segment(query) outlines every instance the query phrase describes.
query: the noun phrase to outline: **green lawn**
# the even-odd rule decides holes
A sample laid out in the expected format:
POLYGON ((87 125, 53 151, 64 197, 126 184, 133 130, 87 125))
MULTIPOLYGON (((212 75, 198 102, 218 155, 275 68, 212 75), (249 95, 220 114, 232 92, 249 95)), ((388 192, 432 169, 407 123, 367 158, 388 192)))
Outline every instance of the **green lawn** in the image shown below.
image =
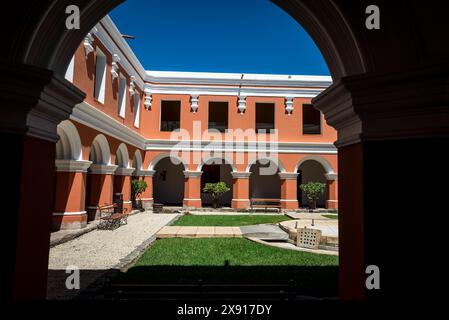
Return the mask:
POLYGON ((271 283, 282 284, 294 280, 298 285, 299 290, 305 294, 329 296, 337 295, 338 279, 338 256, 322 255, 285 249, 276 248, 253 242, 243 238, 215 238, 199 239, 171 238, 157 240, 141 257, 133 267, 129 269, 127 273, 121 274, 115 281, 121 283, 194 283, 200 279, 205 283, 271 283))
POLYGON ((283 222, 281 221, 290 220, 290 218, 284 215, 184 215, 172 225, 177 226, 239 226, 259 224, 274 223, 283 222))
POLYGON ((333 219, 337 219, 338 221, 338 215, 332 214, 322 214, 322 216, 328 218, 333 219))

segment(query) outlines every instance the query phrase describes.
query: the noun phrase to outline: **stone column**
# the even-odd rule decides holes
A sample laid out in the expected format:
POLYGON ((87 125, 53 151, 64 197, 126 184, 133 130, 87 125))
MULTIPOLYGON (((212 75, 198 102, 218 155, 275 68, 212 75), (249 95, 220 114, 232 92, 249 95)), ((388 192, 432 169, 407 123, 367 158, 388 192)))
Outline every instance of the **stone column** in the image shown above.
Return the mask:
POLYGON ((291 210, 298 209, 299 205, 298 206, 297 193, 297 181, 298 173, 284 172, 279 172, 279 176, 281 180, 281 205, 283 209, 291 210))
POLYGON ((233 195, 231 207, 235 209, 246 209, 250 207, 249 198, 249 177, 251 174, 251 172, 239 172, 235 171, 231 172, 233 179, 233 195))
POLYGON ((88 216, 88 220, 92 220, 99 219, 98 207, 104 205, 113 203, 113 175, 117 168, 117 165, 113 165, 91 164, 88 174, 90 175, 90 182, 88 198, 87 212, 88 216))
POLYGON ((184 171, 185 179, 184 190, 184 194, 183 207, 190 207, 201 208, 202 205, 201 200, 201 177, 202 171, 184 171))
POLYGON ((337 179, 338 175, 334 173, 332 174, 325 174, 325 176, 327 180, 326 186, 327 190, 327 195, 326 208, 329 209, 338 209, 338 183, 337 179))
POLYGON ((55 202, 54 195, 56 187, 55 156, 55 145, 59 138, 57 134, 57 125, 62 121, 68 119, 74 106, 82 102, 85 95, 68 81, 46 69, 18 63, 11 64, 3 63, 0 87, 5 88, 0 93, 1 98, 0 119, 0 139, 2 143, 3 157, 0 157, 1 166, 9 175, 5 182, 2 192, 2 222, 6 229, 0 237, 3 244, 2 258, 4 262, 0 268, 0 299, 4 301, 45 299, 47 287, 50 234, 55 202))
POLYGON ((129 214, 132 210, 131 195, 131 176, 135 169, 133 168, 117 168, 115 172, 114 181, 114 192, 121 193, 123 194, 123 208, 125 212, 129 214))
POLYGON ((60 160, 55 160, 56 170, 56 186, 54 210, 52 220, 52 230, 56 231, 59 230, 80 229, 86 227, 87 221, 87 213, 85 209, 86 181, 87 168, 91 165, 92 161, 60 160))
POLYGON ((153 177, 156 171, 154 170, 138 170, 137 175, 143 179, 147 184, 147 186, 146 190, 142 193, 141 198, 143 208, 146 210, 151 208, 154 200, 153 197, 153 177))

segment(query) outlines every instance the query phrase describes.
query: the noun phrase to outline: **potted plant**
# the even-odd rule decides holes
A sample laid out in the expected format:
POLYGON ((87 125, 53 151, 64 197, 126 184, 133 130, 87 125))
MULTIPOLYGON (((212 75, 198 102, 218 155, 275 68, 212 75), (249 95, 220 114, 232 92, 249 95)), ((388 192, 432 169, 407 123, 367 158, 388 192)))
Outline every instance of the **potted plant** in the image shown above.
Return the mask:
POLYGON ((147 183, 143 180, 133 179, 131 182, 131 184, 133 207, 140 210, 141 211, 145 211, 145 210, 142 205, 141 196, 141 194, 145 191, 147 187, 147 183))
POLYGON ((308 199, 309 209, 312 210, 316 209, 316 203, 319 198, 324 192, 325 184, 317 182, 308 182, 308 183, 300 185, 300 189, 304 192, 307 199, 308 199))
POLYGON ((206 183, 204 189, 203 187, 203 192, 212 194, 211 195, 213 200, 213 208, 218 208, 219 206, 219 200, 222 195, 230 190, 230 189, 226 184, 225 182, 219 182, 217 183, 206 183))

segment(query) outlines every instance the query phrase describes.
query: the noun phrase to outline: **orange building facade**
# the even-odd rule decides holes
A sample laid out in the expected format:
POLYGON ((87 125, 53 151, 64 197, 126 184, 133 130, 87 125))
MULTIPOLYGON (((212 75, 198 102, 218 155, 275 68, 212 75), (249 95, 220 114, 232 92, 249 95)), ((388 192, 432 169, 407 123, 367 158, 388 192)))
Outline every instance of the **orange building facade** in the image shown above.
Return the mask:
POLYGON ((201 191, 206 183, 224 181, 231 189, 220 200, 222 206, 238 209, 248 209, 251 198, 279 198, 283 209, 294 210, 309 204, 298 186, 309 181, 326 183, 326 191, 318 201, 318 206, 333 209, 338 209, 338 181, 337 150, 333 144, 337 137, 335 130, 326 124, 322 114, 311 105, 311 100, 332 83, 330 77, 311 76, 237 74, 146 71, 142 66, 110 18, 106 16, 87 36, 76 52, 67 70, 66 78, 87 94, 85 101, 75 107, 69 120, 63 121, 58 127, 59 141, 57 145, 55 165, 57 174, 53 220, 53 230, 84 228, 89 220, 98 219, 98 206, 114 202, 114 194, 122 194, 124 207, 130 212, 133 206, 131 196, 131 179, 145 180, 148 186, 141 198, 144 207, 149 208, 154 202, 166 205, 200 208, 212 205, 210 195, 201 191))

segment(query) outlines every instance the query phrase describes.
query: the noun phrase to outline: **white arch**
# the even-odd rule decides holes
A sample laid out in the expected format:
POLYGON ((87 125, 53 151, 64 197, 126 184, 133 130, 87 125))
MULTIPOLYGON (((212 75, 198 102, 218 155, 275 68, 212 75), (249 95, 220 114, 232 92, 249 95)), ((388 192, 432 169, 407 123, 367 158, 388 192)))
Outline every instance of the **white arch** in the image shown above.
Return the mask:
POLYGON ((275 164, 278 168, 280 172, 286 172, 285 168, 281 161, 277 158, 276 158, 269 156, 266 156, 262 157, 258 157, 254 159, 251 160, 248 164, 245 171, 248 172, 250 172, 251 166, 257 162, 258 161, 262 162, 260 163, 264 165, 264 161, 269 161, 275 164))
POLYGON ((139 149, 135 149, 137 150, 135 151, 132 163, 132 167, 136 169, 135 170, 134 172, 140 171, 142 168, 142 158, 141 153, 139 149))
POLYGON ((56 158, 59 160, 82 160, 82 153, 81 142, 79 134, 77 129, 73 123, 68 120, 63 120, 57 127, 57 132, 60 138, 56 145, 56 158))
POLYGON ((238 171, 237 168, 233 162, 228 157, 224 156, 218 157, 220 156, 209 156, 202 160, 202 162, 198 165, 197 169, 198 173, 200 170, 201 172, 204 165, 214 164, 215 160, 219 160, 220 161, 216 163, 218 164, 223 164, 223 162, 226 164, 230 165, 232 169, 233 172, 238 171))
POLYGON ((293 172, 297 172, 300 167, 304 162, 309 161, 315 161, 321 164, 327 174, 333 174, 335 173, 331 165, 326 159, 319 156, 314 155, 310 155, 305 157, 299 161, 295 168, 295 171, 293 172))
POLYGON ((170 153, 162 153, 158 155, 151 161, 151 162, 148 169, 151 170, 155 170, 157 163, 163 159, 168 158, 172 161, 172 163, 176 165, 178 164, 182 164, 184 168, 184 170, 187 170, 188 169, 187 165, 183 159, 175 155, 173 155, 170 153))
POLYGON ((116 154, 116 163, 119 167, 120 168, 129 168, 129 161, 130 163, 128 149, 126 145, 127 144, 121 143, 118 148, 116 154))
POLYGON ((98 134, 95 138, 92 143, 91 147, 90 156, 90 160, 95 164, 100 164, 109 165, 110 163, 110 151, 109 144, 106 138, 103 134, 98 134))

